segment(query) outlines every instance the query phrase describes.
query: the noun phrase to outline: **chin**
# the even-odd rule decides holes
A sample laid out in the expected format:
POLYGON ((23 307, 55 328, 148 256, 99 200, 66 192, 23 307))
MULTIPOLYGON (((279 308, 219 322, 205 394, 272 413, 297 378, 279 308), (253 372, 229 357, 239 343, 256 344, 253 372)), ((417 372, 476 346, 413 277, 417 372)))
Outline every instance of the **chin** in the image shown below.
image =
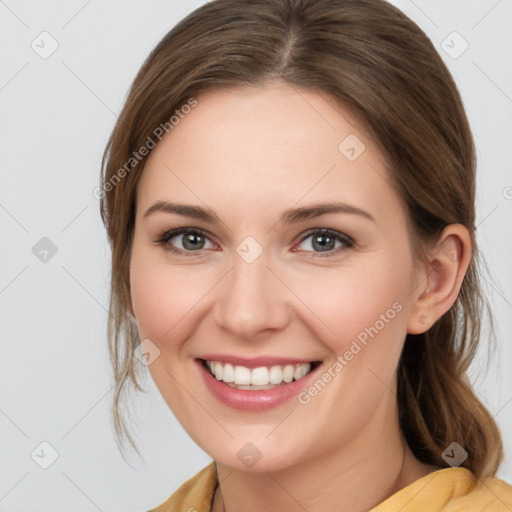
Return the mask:
MULTIPOLYGON (((268 435, 267 431, 260 436, 245 437, 240 441, 232 439, 225 441, 222 445, 216 444, 213 446, 202 446, 205 451, 218 463, 237 470, 257 473, 262 472, 273 472, 286 469, 298 463, 300 456, 296 447, 304 442, 296 440, 288 436, 289 446, 285 446, 276 440, 264 439, 268 435)), ((207 444, 211 444, 211 439, 207 444)))

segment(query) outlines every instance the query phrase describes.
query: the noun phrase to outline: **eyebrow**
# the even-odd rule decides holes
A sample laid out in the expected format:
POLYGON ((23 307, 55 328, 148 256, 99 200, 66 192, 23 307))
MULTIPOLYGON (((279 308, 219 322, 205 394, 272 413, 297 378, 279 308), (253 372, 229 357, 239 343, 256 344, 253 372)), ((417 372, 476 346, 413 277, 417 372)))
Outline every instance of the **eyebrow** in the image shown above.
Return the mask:
MULTIPOLYGON (((336 213, 342 213, 359 215, 372 221, 376 222, 375 218, 368 212, 352 205, 338 202, 332 203, 321 203, 299 208, 291 208, 284 210, 279 219, 279 223, 292 224, 311 219, 325 214, 336 213)), ((158 201, 148 208, 144 215, 144 219, 155 212, 171 213, 198 219, 214 224, 218 224, 222 223, 219 216, 211 209, 193 205, 174 203, 166 201, 158 201)))

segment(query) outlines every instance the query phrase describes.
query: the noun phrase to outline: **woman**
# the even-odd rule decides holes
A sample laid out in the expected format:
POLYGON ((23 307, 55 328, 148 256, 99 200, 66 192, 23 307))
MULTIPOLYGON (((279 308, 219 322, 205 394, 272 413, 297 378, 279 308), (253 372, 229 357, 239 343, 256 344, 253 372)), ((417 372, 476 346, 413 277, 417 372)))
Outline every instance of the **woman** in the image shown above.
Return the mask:
POLYGON ((470 128, 454 81, 426 35, 400 11, 382 0, 216 0, 199 8, 173 28, 151 53, 135 80, 104 154, 101 210, 112 248, 110 347, 116 383, 114 416, 117 434, 131 439, 117 408, 127 380, 137 385, 137 357, 146 365, 166 402, 193 440, 214 458, 211 464, 186 483, 155 511, 314 511, 511 510, 512 487, 493 477, 502 458, 502 444, 495 421, 471 389, 466 373, 479 340, 483 300, 480 291, 475 238, 475 152, 470 128))

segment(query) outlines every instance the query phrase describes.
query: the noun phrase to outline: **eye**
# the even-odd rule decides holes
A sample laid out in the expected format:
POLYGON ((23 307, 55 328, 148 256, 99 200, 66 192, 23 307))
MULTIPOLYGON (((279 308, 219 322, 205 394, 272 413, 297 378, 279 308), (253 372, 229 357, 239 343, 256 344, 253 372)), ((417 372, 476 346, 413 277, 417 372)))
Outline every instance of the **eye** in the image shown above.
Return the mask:
POLYGON ((303 237, 299 245, 303 245, 302 251, 317 253, 327 253, 325 254, 318 254, 315 256, 329 256, 333 254, 336 254, 341 250, 352 247, 355 243, 353 239, 346 235, 340 232, 328 229, 318 229, 309 232, 305 237, 303 237))
MULTIPOLYGON (((216 244, 212 243, 206 233, 200 229, 185 227, 164 232, 155 243, 161 246, 167 251, 179 256, 188 257, 194 256, 194 253, 199 253, 203 250, 217 247, 216 244)), ((302 238, 299 244, 293 248, 293 252, 299 251, 310 252, 314 253, 314 256, 330 256, 338 253, 342 250, 349 248, 355 245, 354 239, 340 232, 328 229, 315 229, 302 238), (299 245, 303 245, 302 249, 299 245)))
POLYGON ((203 231, 195 228, 180 228, 163 233, 155 243, 162 246, 166 250, 175 254, 186 257, 191 256, 193 252, 200 252, 201 250, 215 247, 215 244, 212 243, 203 231))

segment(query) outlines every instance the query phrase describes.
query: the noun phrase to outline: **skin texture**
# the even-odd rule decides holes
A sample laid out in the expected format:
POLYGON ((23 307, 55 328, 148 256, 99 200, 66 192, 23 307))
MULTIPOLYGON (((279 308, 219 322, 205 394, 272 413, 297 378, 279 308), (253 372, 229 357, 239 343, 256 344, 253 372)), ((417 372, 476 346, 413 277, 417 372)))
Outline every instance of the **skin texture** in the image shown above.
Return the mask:
MULTIPOLYGON (((150 338, 161 354, 148 368, 158 389, 191 438, 216 460, 221 484, 215 496, 214 510, 275 511, 361 511, 370 509, 401 488, 436 469, 419 462, 405 444, 399 428, 396 401, 396 369, 406 333, 423 333, 455 302, 472 249, 467 231, 461 224, 448 226, 430 252, 428 265, 414 264, 405 208, 391 184, 385 162, 375 143, 348 113, 322 93, 295 89, 279 80, 258 88, 209 91, 196 97, 198 104, 152 151, 137 189, 137 213, 130 268, 132 309, 142 340, 150 338), (237 411, 219 403, 205 386, 193 359, 209 352, 247 356, 272 355, 322 361, 328 368, 366 327, 373 326, 397 301, 402 308, 306 406, 294 399, 266 412, 237 411), (286 209, 339 200, 372 214, 374 221, 355 214, 331 213, 294 224, 279 224, 279 215, 286 209), (166 231, 187 226, 205 231, 204 245, 187 258, 173 254, 156 243, 166 231), (159 211, 143 218, 148 207, 160 200, 191 204, 212 209, 223 221, 219 224, 159 211), (331 251, 322 252, 311 243, 318 233, 302 241, 313 229, 332 228, 356 241, 351 248, 338 241, 331 251), (250 265, 235 250, 248 235, 255 239, 264 252, 250 265), (352 162, 337 147, 350 134, 355 134, 365 145, 364 151, 352 162), (251 469, 245 466, 236 454, 248 441, 255 445, 263 456, 251 469)), ((172 237, 172 246, 185 251, 184 236, 172 237)))

